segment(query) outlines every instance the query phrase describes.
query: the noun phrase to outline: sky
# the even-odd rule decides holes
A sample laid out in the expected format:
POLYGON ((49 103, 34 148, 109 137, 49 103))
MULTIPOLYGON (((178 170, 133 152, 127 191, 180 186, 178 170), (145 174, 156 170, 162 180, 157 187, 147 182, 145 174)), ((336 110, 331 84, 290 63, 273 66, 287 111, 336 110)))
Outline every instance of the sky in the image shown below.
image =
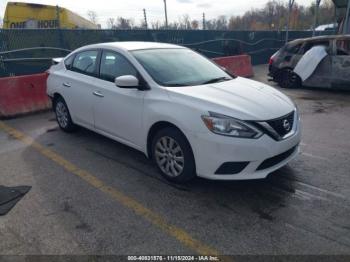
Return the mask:
MULTIPOLYGON (((115 18, 121 16, 128 18, 133 18, 137 25, 143 18, 143 8, 145 8, 149 25, 154 21, 164 21, 164 4, 163 0, 21 0, 21 2, 26 2, 53 5, 58 5, 67 8, 83 17, 87 17, 87 12, 90 10, 96 11, 98 18, 98 22, 105 28, 107 19, 112 17, 115 18)), ((201 21, 203 11, 207 19, 217 18, 220 15, 232 16, 230 15, 242 15, 244 12, 253 8, 260 8, 269 0, 167 0, 168 18, 169 22, 178 21, 181 16, 185 14, 189 15, 191 19, 196 19, 201 21)), ((4 16, 7 0, 0 0, 0 17, 4 16)), ((303 5, 310 5, 313 0, 296 0, 296 3, 303 5)), ((287 2, 289 0, 280 0, 287 2)))

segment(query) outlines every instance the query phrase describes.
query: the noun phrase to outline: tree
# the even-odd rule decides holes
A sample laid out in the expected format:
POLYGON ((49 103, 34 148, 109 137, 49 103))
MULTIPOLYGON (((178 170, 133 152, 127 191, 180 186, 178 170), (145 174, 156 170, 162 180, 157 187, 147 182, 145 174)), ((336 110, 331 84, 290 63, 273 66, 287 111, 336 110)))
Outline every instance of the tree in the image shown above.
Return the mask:
MULTIPOLYGON (((241 16, 230 16, 228 23, 228 30, 285 30, 285 28, 288 10, 288 1, 276 0, 272 0, 267 2, 263 8, 259 9, 252 9, 246 12, 241 16)), ((310 6, 304 6, 294 3, 293 9, 290 16, 290 30, 306 30, 312 28, 314 19, 315 5, 315 1, 313 1, 310 6)), ((319 24, 328 24, 334 22, 334 5, 331 0, 323 0, 319 10, 319 24)), ((214 23, 214 28, 210 29, 221 29, 222 26, 220 22, 218 23, 219 18, 210 21, 209 25, 214 23)))
POLYGON ((217 29, 215 27, 216 23, 215 19, 211 19, 213 20, 206 20, 206 29, 211 30, 217 29))
POLYGON ((87 13, 88 18, 93 24, 97 25, 98 21, 98 17, 96 12, 91 10, 90 9, 87 13))
POLYGON ((334 22, 334 21, 329 20, 332 19, 334 16, 335 12, 335 8, 333 2, 330 0, 324 0, 319 10, 319 24, 326 24, 334 22))
POLYGON ((199 27, 199 21, 197 20, 192 20, 191 23, 191 28, 194 29, 198 29, 199 27))
POLYGON ((185 14, 180 17, 179 18, 179 29, 191 29, 191 20, 188 14, 185 14))
POLYGON ((160 29, 160 24, 161 24, 158 20, 151 23, 151 25, 152 29, 157 29, 155 30, 160 29))
POLYGON ((228 21, 227 20, 226 16, 222 15, 218 17, 216 21, 216 29, 219 30, 226 30, 227 28, 228 21))
POLYGON ((175 22, 170 22, 168 25, 168 29, 179 29, 180 28, 180 24, 178 22, 174 21, 175 22))
MULTIPOLYGON (((245 12, 243 15, 239 16, 232 15, 227 17, 222 15, 212 19, 205 19, 205 28, 209 30, 285 30, 288 10, 288 0, 270 0, 261 9, 253 8, 245 12)), ((312 1, 309 6, 305 6, 294 3, 293 8, 290 14, 290 30, 304 30, 311 29, 314 23, 315 1, 312 1)), ((319 10, 319 24, 329 24, 335 22, 335 12, 332 0, 322 0, 319 10)), ((179 29, 186 30, 199 28, 200 21, 196 19, 191 19, 187 13, 179 17, 177 21, 169 21, 168 25, 168 29, 179 29)), ((111 18, 107 19, 107 27, 110 28, 127 29, 136 28, 133 18, 117 17, 119 18, 111 18)), ((153 29, 165 29, 163 22, 157 21, 152 21, 149 27, 153 29)), ((88 14, 89 18, 92 22, 97 23, 97 14, 93 11, 89 11, 88 14)), ((138 24, 138 28, 145 28, 144 20, 141 20, 138 24)))
POLYGON ((122 17, 118 17, 117 20, 116 24, 116 28, 121 29, 132 29, 134 27, 134 23, 133 19, 124 18, 122 17))
POLYGON ((116 20, 113 18, 108 18, 107 21, 107 28, 110 29, 115 29, 116 27, 116 20))

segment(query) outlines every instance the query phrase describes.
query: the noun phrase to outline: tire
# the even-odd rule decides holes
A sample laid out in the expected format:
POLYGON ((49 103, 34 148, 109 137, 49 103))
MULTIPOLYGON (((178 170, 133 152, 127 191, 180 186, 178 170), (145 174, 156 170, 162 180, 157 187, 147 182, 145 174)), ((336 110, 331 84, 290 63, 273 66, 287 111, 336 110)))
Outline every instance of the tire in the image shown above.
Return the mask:
POLYGON ((53 104, 54 106, 54 111, 56 116, 56 120, 60 128, 65 132, 71 133, 77 130, 77 127, 73 122, 68 108, 67 105, 62 97, 57 97, 59 98, 55 99, 53 104))
POLYGON ((192 150, 190 145, 186 138, 178 129, 170 127, 171 128, 164 128, 157 132, 152 141, 152 158, 158 169, 164 178, 172 182, 181 183, 187 182, 192 179, 196 176, 195 167, 195 162, 192 150))
POLYGON ((296 74, 294 73, 292 69, 288 68, 286 68, 281 71, 278 78, 278 84, 283 88, 297 88, 301 87, 302 82, 300 77, 296 74))

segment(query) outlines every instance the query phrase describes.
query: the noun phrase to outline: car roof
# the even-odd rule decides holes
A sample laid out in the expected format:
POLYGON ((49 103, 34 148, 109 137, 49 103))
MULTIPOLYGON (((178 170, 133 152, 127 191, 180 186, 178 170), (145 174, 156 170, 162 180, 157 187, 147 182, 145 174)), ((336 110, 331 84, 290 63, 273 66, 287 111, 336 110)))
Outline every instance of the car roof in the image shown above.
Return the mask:
POLYGON ((310 38, 296 39, 289 42, 289 43, 293 45, 305 42, 313 41, 317 41, 339 39, 349 39, 350 41, 350 35, 322 35, 324 36, 308 37, 310 38))
POLYGON ((132 41, 122 41, 120 42, 112 42, 102 43, 85 46, 82 48, 112 48, 123 49, 129 51, 137 50, 152 49, 182 48, 186 48, 184 47, 172 44, 163 43, 157 42, 152 42, 132 41))

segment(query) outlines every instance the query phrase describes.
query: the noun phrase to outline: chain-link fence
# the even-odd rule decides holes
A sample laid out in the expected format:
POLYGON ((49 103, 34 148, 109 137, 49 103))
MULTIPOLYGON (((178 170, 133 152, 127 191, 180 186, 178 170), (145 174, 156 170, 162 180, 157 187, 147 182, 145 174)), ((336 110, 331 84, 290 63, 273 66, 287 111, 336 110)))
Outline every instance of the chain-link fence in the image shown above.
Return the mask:
MULTIPOLYGON (((52 29, 14 29, 8 30, 4 29, 0 30, 0 77, 12 75, 22 75, 43 72, 51 65, 51 58, 65 56, 69 51, 88 44, 119 41, 153 41, 171 43, 182 45, 194 49, 211 58, 216 57, 243 54, 250 54, 252 57, 253 64, 258 64, 267 63, 269 57, 285 43, 285 32, 269 31, 230 31, 202 30, 74 30, 52 29)), ((290 40, 298 38, 310 37, 313 31, 292 31, 288 33, 290 40)))

